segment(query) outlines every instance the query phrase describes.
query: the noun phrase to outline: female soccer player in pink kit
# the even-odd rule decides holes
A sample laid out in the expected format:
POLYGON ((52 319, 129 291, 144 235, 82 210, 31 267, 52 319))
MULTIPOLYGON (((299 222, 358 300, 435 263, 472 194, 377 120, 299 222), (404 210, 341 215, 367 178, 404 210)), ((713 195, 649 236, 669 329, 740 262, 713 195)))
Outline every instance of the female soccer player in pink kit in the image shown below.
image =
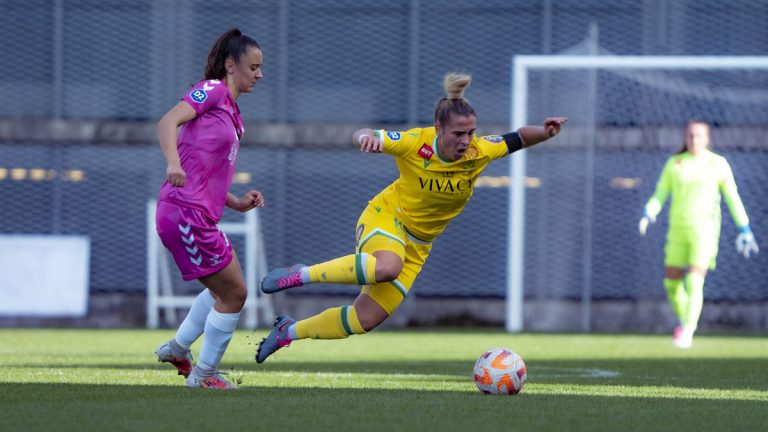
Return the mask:
POLYGON ((204 72, 204 80, 193 87, 174 108, 167 112, 158 124, 159 142, 168 165, 167 178, 161 188, 157 209, 156 224, 159 236, 172 255, 185 280, 197 279, 207 287, 196 299, 173 339, 159 347, 156 352, 159 361, 172 363, 190 387, 230 389, 236 386, 218 374, 218 367, 235 329, 247 295, 246 286, 239 262, 228 239, 218 226, 225 205, 237 211, 245 212, 265 205, 261 192, 251 190, 239 198, 228 191, 232 181, 240 142, 244 129, 236 99, 242 93, 248 93, 262 76, 262 53, 258 42, 233 28, 219 37, 210 50, 204 72), (197 365, 193 369, 190 345, 205 334, 197 365))

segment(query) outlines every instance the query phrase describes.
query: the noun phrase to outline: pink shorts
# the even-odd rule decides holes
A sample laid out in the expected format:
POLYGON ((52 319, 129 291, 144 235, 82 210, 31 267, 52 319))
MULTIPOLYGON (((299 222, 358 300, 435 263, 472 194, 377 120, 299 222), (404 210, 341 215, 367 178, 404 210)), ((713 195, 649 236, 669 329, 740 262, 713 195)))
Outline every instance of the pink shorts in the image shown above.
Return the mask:
POLYGON ((232 260, 232 247, 225 234, 221 231, 216 222, 197 209, 183 206, 167 201, 158 201, 156 216, 156 228, 162 242, 171 253, 185 281, 196 279, 215 273, 226 267, 232 260))

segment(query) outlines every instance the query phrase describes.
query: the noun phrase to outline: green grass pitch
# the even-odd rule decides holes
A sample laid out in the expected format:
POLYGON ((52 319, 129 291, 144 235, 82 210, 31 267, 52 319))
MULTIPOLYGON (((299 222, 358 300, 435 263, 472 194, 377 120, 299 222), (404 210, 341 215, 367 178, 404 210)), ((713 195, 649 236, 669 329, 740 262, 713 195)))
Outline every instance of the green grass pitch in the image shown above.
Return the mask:
MULTIPOLYGON (((698 336, 691 350, 673 349, 669 335, 588 335, 506 334, 500 331, 427 331, 377 332, 340 341, 299 341, 258 366, 253 359, 255 344, 266 332, 237 332, 221 365, 243 379, 240 389, 229 393, 186 388, 171 366, 158 364, 152 351, 171 336, 173 331, 121 330, 0 330, 0 431, 82 431, 86 430, 139 431, 251 430, 256 431, 388 431, 431 430, 439 431, 528 430, 555 431, 641 431, 768 430, 768 337, 698 336), (471 378, 474 361, 486 348, 509 347, 525 358, 529 373, 526 385, 519 396, 487 396, 478 392, 471 378)), ((192 349, 197 355, 199 342, 192 349)))

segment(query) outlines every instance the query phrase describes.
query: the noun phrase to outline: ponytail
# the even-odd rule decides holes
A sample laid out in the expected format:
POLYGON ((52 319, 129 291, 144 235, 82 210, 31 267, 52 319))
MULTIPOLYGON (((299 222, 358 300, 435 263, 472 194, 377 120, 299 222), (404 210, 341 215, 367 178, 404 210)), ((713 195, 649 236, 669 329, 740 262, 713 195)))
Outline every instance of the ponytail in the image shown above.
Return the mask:
POLYGON ((237 64, 242 56, 250 46, 260 49, 258 42, 249 36, 243 35, 241 31, 236 28, 232 28, 221 35, 212 46, 209 52, 203 76, 205 80, 214 79, 223 79, 226 75, 225 61, 231 57, 237 64))

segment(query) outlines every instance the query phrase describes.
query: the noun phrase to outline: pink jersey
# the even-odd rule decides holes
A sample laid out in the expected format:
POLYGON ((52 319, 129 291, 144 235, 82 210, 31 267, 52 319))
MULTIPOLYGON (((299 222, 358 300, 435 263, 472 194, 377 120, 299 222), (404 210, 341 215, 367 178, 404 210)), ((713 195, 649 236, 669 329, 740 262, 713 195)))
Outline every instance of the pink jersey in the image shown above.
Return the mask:
POLYGON ((182 168, 186 174, 186 184, 182 187, 176 187, 165 181, 160 190, 160 199, 199 209, 215 221, 220 221, 234 173, 240 138, 244 130, 239 108, 232 97, 225 83, 218 80, 206 80, 195 85, 182 99, 194 108, 197 113, 196 117, 182 126, 178 138, 178 150, 182 168))

